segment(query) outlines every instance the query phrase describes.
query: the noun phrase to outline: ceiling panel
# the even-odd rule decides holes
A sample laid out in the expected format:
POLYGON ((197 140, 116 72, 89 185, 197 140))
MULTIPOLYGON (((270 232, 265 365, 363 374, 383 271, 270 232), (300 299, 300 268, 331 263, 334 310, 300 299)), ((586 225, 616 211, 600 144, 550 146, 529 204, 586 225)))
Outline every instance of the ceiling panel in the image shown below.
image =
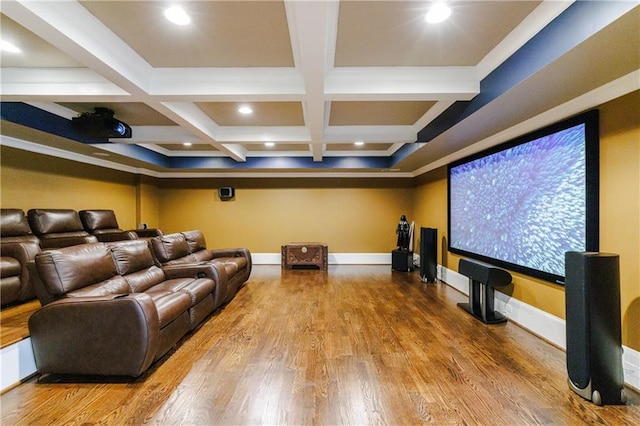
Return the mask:
POLYGON ((475 66, 541 2, 537 1, 462 1, 450 2, 452 13, 450 19, 438 25, 426 24, 424 17, 432 2, 404 1, 341 1, 340 6, 335 61, 336 67, 363 66, 475 66))
POLYGON ((357 125, 412 125, 426 113, 436 102, 427 101, 333 101, 331 107, 329 125, 334 126, 357 125))
POLYGON ((3 67, 57 68, 84 67, 81 63, 61 51, 48 42, 39 37, 3 14, 0 14, 0 35, 2 40, 11 42, 23 51, 19 53, 11 53, 0 49, 0 62, 3 67))
POLYGON ((180 4, 191 17, 193 25, 179 26, 169 23, 164 16, 164 10, 170 3, 162 1, 82 1, 82 5, 100 20, 154 67, 293 67, 293 59, 284 5, 284 1, 181 1, 180 4))
POLYGON ((300 102, 212 102, 202 103, 200 102, 195 104, 214 121, 219 125, 224 126, 303 126, 304 124, 302 105, 300 102), (238 109, 243 106, 252 108, 253 113, 245 115, 240 113, 238 109))

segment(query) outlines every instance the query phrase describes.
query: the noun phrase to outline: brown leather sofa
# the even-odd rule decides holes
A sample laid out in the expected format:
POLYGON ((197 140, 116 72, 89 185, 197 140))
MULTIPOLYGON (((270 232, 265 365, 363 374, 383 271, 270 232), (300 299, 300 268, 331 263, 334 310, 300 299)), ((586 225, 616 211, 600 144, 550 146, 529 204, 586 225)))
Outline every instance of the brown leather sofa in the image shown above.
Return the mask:
POLYGON ((99 241, 104 242, 138 239, 139 238, 150 238, 162 235, 162 231, 156 228, 131 230, 125 231, 119 228, 114 210, 104 210, 83 210, 79 211, 79 216, 85 231, 92 235, 96 236, 99 241))
POLYGON ((156 259, 165 267, 180 267, 186 264, 212 264, 220 271, 223 303, 228 303, 248 279, 252 268, 252 261, 250 251, 245 248, 207 249, 205 238, 202 232, 198 230, 164 235, 150 240, 156 259))
POLYGON ((35 298, 34 288, 31 283, 28 265, 40 251, 39 239, 33 235, 30 228, 23 210, 19 209, 1 209, 0 216, 0 235, 1 239, 0 250, 0 305, 5 305, 23 302, 35 298))
POLYGON ((39 278, 34 281, 43 306, 29 318, 29 327, 37 369, 40 374, 109 375, 137 377, 168 351, 186 334, 193 329, 218 307, 215 299, 216 283, 220 281, 218 270, 211 264, 166 268, 157 267, 147 240, 131 240, 118 242, 86 244, 42 252, 35 257, 35 265, 39 278))
POLYGON ((78 214, 75 210, 65 209, 30 209, 27 213, 28 222, 32 231, 40 240, 40 245, 42 249, 57 248, 86 243, 98 242, 97 238, 84 230, 78 214))

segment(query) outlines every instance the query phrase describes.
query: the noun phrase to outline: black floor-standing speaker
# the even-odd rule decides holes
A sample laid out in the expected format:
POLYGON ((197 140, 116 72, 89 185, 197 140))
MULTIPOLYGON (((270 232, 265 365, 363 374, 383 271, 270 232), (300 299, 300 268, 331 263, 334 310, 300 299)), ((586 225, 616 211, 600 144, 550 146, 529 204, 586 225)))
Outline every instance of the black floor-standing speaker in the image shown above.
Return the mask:
POLYGON ((566 353, 569 387, 580 396, 598 405, 611 404, 624 404, 626 400, 624 389, 624 375, 622 363, 619 256, 615 254, 588 252, 566 252, 565 257, 566 341, 566 353))
POLYGON ((420 273, 421 281, 426 282, 436 282, 437 276, 437 229, 421 227, 420 234, 420 273))

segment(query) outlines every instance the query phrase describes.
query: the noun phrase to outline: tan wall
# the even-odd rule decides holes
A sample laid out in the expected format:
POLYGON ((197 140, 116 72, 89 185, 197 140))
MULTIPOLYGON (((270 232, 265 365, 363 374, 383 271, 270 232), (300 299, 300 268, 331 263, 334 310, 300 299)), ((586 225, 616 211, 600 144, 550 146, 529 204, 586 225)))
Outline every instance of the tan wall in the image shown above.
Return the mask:
POLYGON ((413 190, 408 188, 237 188, 234 201, 222 201, 217 197, 217 185, 206 188, 163 188, 161 199, 161 227, 165 233, 191 229, 202 229, 210 247, 244 246, 257 253, 279 253, 281 245, 288 242, 305 241, 320 241, 328 244, 330 252, 343 253, 386 253, 394 248, 396 241, 395 228, 401 214, 412 215, 413 190))
POLYGON ((129 174, 75 162, 22 151, 2 146, 2 164, 0 168, 1 184, 0 201, 2 208, 21 208, 26 212, 32 208, 62 208, 78 210, 91 209, 114 209, 120 228, 131 229, 136 227, 136 194, 135 177, 129 174))
POLYGON ((640 109, 640 91, 632 94, 608 103, 601 108, 600 123, 601 134, 600 171, 600 251, 620 253, 621 297, 623 332, 623 343, 640 351, 640 122, 638 118, 640 109))
MULTIPOLYGON (((620 254, 622 324, 623 325, 623 344, 640 351, 640 255, 640 125, 637 118, 640 110, 640 91, 600 106, 600 250, 620 254)), ((420 185, 416 190, 416 226, 437 227, 439 240, 447 237, 447 178, 420 185)), ((512 297, 559 317, 565 318, 564 287, 512 272, 514 285, 512 297)), ((447 252, 442 264, 456 271, 460 257, 447 252)), ((440 244, 438 260, 445 253, 440 244)))
POLYGON ((136 198, 137 206, 136 225, 138 228, 140 224, 146 224, 148 228, 160 228, 160 214, 161 210, 160 205, 160 191, 154 180, 142 177, 138 180, 136 198))

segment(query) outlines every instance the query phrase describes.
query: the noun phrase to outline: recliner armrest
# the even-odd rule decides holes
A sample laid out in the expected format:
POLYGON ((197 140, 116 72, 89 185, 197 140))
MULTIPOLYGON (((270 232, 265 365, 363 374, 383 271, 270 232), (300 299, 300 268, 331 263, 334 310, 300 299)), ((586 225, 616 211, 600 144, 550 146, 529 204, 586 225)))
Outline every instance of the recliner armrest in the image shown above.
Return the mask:
POLYGON ((93 297, 71 297, 57 300, 36 311, 29 319, 29 329, 37 368, 39 373, 93 375, 139 376, 150 366, 153 361, 159 346, 159 320, 157 310, 151 296, 141 293, 93 297))
POLYGON ((36 296, 33 284, 32 273, 29 267, 29 263, 34 261, 35 256, 41 252, 40 245, 34 241, 10 241, 8 242, 2 242, 1 247, 2 256, 6 256, 14 258, 20 263, 21 267, 20 280, 21 286, 17 300, 22 301, 30 300, 36 296))
POLYGON ((29 261, 34 259, 37 254, 41 252, 40 247, 36 242, 17 242, 19 241, 7 242, 2 241, 0 252, 4 256, 11 257, 19 261, 23 268, 24 269, 29 261))
POLYGON ((161 267, 164 272, 167 279, 182 278, 210 278, 215 282, 216 286, 214 290, 214 309, 218 308, 226 301, 228 288, 227 283, 228 279, 226 273, 220 270, 213 264, 205 262, 194 264, 183 264, 165 265, 161 267))
POLYGON ((245 279, 249 279, 248 278, 252 270, 252 258, 249 249, 245 248, 225 248, 221 249, 208 250, 211 254, 213 259, 221 257, 245 257, 247 262, 246 271, 246 275, 245 279))

